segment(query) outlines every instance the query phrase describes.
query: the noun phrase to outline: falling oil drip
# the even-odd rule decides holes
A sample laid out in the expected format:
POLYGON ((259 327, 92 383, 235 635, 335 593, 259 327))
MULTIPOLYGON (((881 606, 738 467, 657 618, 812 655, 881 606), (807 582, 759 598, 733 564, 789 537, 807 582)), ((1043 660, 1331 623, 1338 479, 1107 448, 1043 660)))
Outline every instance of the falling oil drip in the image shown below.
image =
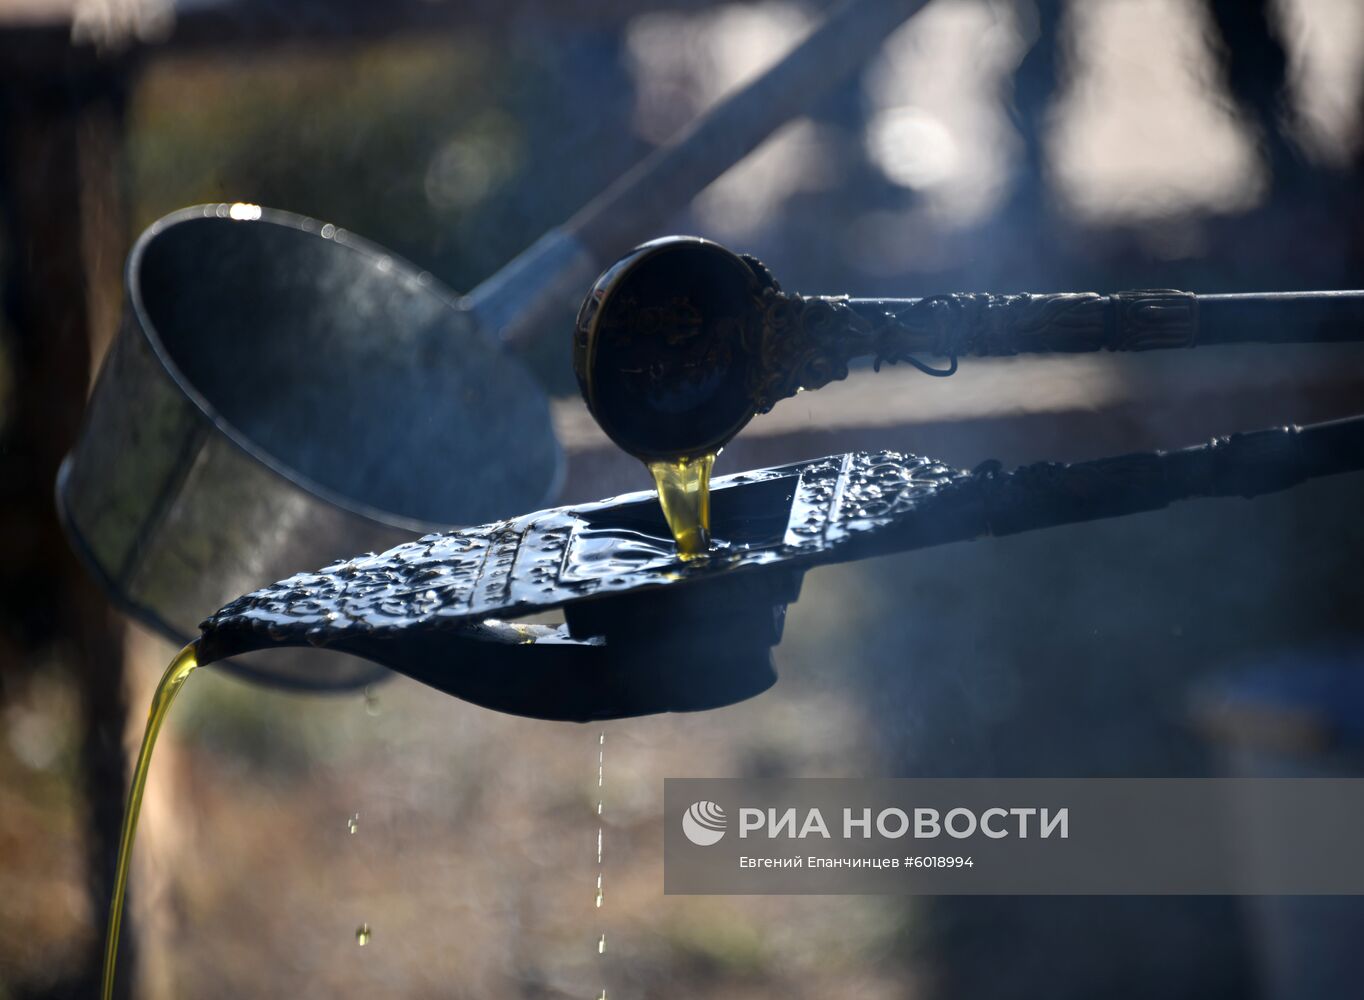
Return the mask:
POLYGON ((348 817, 346 825, 349 834, 354 835, 358 830, 360 814, 357 812, 348 817))
MULTIPOLYGON (((598 819, 598 825, 596 837, 596 863, 598 868, 594 900, 595 908, 600 909, 604 902, 602 862, 603 858, 603 828, 601 820, 603 805, 604 769, 604 750, 605 734, 603 730, 598 737, 597 784, 598 789, 596 811, 598 819)), ((599 935, 597 946, 597 956, 604 956, 606 941, 606 936, 603 930, 599 935)), ((603 987, 597 1000, 605 1000, 607 990, 603 987)))
POLYGON ((190 643, 181 650, 170 663, 155 689, 135 767, 124 816, 105 945, 101 997, 105 1000, 112 998, 118 947, 133 845, 150 763, 157 738, 170 707, 186 679, 198 667, 196 643, 190 643))
POLYGON ((679 555, 686 559, 706 553, 710 542, 710 479, 716 455, 712 453, 692 458, 653 461, 646 463, 654 480, 665 519, 676 543, 679 555))
POLYGON ((357 927, 355 934, 357 946, 364 947, 370 942, 372 935, 370 926, 365 923, 357 927))

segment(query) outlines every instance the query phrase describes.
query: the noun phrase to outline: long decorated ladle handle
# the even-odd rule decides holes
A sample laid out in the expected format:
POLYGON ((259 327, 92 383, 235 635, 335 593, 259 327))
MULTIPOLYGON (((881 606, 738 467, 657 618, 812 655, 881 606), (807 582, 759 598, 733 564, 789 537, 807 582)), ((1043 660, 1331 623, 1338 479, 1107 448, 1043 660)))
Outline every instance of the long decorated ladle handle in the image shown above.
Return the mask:
MULTIPOLYGON (((762 314, 754 317, 758 330, 750 343, 759 351, 765 376, 757 381, 756 405, 763 413, 782 399, 846 375, 848 361, 868 355, 880 363, 910 362, 922 366, 921 357, 1005 356, 1034 353, 1075 353, 1099 351, 1138 351, 1245 342, 1334 342, 1364 339, 1364 292, 1334 291, 1204 295, 1173 289, 1142 289, 1103 294, 1088 292, 1034 293, 956 293, 904 299, 869 299, 802 295, 773 288, 758 294, 762 314)), ((926 369, 932 374, 947 374, 948 370, 926 369)))

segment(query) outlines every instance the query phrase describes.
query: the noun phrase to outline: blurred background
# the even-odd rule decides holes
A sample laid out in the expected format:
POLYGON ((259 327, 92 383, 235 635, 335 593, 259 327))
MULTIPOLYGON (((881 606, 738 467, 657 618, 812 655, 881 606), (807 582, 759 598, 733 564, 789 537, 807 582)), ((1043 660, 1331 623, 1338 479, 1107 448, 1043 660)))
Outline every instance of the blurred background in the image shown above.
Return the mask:
MULTIPOLYGON (((1254 501, 1201 501, 1137 517, 914 553, 811 573, 776 654, 781 682, 756 700, 719 711, 583 727, 513 719, 460 703, 400 677, 345 696, 282 694, 208 669, 192 678, 161 742, 142 819, 120 991, 135 997, 706 997, 994 998, 1346 996, 1358 971, 1359 909, 1289 900, 1053 898, 986 899, 663 897, 661 786, 664 776, 1194 776, 1229 773, 1359 774, 1361 606, 1362 477, 1349 475, 1254 501), (598 746, 603 750, 603 907, 595 908, 598 746)), ((121 264, 137 232, 168 211, 202 201, 249 201, 315 216, 387 246, 460 291, 473 287, 708 107, 790 50, 823 16, 820 2, 671 0, 0 0, 0 511, 0 1000, 94 996, 110 858, 145 704, 173 647, 114 614, 69 551, 52 510, 52 482, 122 308, 121 264)), ((1364 269, 1364 4, 1341 0, 932 0, 858 73, 709 187, 669 225, 757 254, 793 290, 874 295, 1178 287, 1203 292, 1359 287, 1364 269)), ((720 473, 862 447, 918 451, 958 465, 1075 459, 1192 443, 1239 430, 1350 415, 1364 402, 1364 351, 1345 345, 970 361, 949 381, 888 369, 789 400, 751 425, 720 459, 720 473)), ((572 386, 568 316, 524 351, 549 394, 568 460, 562 503, 646 487, 646 474, 597 432, 572 386)))

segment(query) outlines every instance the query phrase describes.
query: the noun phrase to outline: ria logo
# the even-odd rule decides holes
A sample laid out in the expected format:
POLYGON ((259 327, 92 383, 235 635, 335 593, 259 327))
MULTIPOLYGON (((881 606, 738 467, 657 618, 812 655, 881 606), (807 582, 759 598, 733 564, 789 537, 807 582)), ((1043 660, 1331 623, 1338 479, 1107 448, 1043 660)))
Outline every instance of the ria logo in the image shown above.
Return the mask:
POLYGON ((726 830, 726 817, 722 808, 713 801, 699 801, 689 806, 682 819, 683 832, 692 843, 701 846, 712 846, 723 838, 726 830))

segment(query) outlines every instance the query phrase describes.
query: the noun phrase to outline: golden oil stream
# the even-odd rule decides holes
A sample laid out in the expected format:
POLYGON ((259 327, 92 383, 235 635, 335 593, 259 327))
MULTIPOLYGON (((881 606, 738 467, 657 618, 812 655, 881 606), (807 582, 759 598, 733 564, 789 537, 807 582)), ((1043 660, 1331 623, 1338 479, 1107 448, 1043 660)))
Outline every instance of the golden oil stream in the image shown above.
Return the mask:
POLYGON ((156 741, 170 707, 186 679, 198 667, 196 643, 189 643, 174 657, 155 689, 135 768, 124 815, 105 945, 101 997, 105 1000, 112 1000, 118 947, 133 845, 149 768, 156 741))
MULTIPOLYGON (((596 837, 596 854, 597 874, 594 900, 596 909, 600 909, 604 902, 602 865, 603 857, 603 827, 602 823, 604 774, 604 751, 605 733, 601 730, 598 737, 597 782, 597 800, 596 811, 598 819, 598 825, 596 837)), ((606 944, 605 932, 599 932, 597 947, 597 956, 604 956, 606 944)), ((604 986, 596 1000, 606 1000, 607 994, 604 986)))
POLYGON ((646 464, 656 484, 659 501, 681 557, 685 559, 703 554, 708 550, 710 539, 710 479, 716 455, 712 453, 692 458, 651 461, 646 464))

